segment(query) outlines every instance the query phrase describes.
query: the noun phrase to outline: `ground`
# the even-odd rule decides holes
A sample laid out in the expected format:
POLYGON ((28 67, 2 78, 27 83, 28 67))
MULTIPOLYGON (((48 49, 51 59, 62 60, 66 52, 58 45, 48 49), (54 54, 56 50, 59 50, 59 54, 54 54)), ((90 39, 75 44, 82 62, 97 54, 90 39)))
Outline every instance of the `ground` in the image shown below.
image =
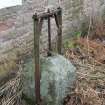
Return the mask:
MULTIPOLYGON (((73 88, 72 93, 68 93, 68 95, 64 100, 64 105, 105 105, 105 46, 104 41, 101 41, 97 39, 93 40, 86 38, 80 38, 82 37, 75 39, 75 38, 71 40, 70 38, 64 45, 64 56, 68 59, 74 64, 77 69, 76 72, 77 76, 77 80, 75 83, 75 88, 73 88)), ((20 72, 19 70, 17 77, 9 81, 5 85, 0 88, 1 93, 0 94, 0 104, 5 105, 27 105, 26 104, 23 100, 23 103, 21 104, 21 100, 19 98, 21 95, 22 90, 21 90, 19 86, 22 86, 19 84, 22 84, 21 79, 21 69, 22 71, 21 62, 19 65, 20 72), (6 93, 5 94, 3 97, 2 92, 6 93), (6 104, 7 103, 9 104, 6 104)))
MULTIPOLYGON (((76 70, 77 76, 77 80, 75 84, 75 88, 74 91, 67 96, 64 101, 65 105, 105 105, 105 67, 104 56, 102 59, 102 55, 103 57, 105 53, 103 53, 104 49, 104 46, 102 51, 102 48, 100 51, 99 50, 97 46, 100 42, 92 40, 88 40, 87 38, 80 38, 74 41, 73 39, 73 44, 72 45, 74 44, 75 46, 71 48, 67 48, 65 52, 65 56, 71 60, 72 60, 73 64, 77 67, 77 72, 76 70), (97 53, 97 50, 101 52, 99 53, 97 53), (88 45, 85 44, 87 43, 88 45), (94 48, 93 46, 94 44, 94 48)), ((104 45, 101 41, 99 48, 103 46, 102 45, 105 46, 104 45)), ((72 43, 68 43, 70 44, 72 43)))

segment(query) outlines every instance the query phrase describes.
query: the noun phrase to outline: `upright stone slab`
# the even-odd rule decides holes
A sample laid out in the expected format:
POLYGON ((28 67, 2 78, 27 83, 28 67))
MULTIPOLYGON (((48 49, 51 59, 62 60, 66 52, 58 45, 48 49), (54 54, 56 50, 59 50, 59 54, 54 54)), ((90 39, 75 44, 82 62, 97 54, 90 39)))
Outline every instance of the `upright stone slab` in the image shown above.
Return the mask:
MULTIPOLYGON (((43 58, 41 60, 41 82, 40 80, 41 84, 41 94, 43 101, 44 105, 62 105, 62 101, 65 96, 69 93, 70 93, 70 90, 69 90, 72 85, 73 87, 73 83, 75 80, 76 76, 75 69, 76 69, 71 63, 71 62, 62 56, 60 55, 55 55, 51 57, 43 58)), ((34 102, 35 98, 35 94, 34 90, 35 92, 34 85, 34 67, 33 63, 34 64, 32 60, 28 60, 26 64, 25 63, 24 75, 25 79, 24 77, 24 86, 23 93, 29 100, 34 102)))

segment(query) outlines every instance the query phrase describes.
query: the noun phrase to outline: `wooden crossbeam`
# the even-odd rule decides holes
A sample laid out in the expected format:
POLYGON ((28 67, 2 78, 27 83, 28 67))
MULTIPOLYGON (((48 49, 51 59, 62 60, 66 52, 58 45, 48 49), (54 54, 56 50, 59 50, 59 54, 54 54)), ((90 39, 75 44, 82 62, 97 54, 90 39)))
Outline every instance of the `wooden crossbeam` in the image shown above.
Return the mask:
MULTIPOLYGON (((57 14, 60 10, 61 12, 61 8, 60 7, 54 10, 49 11, 51 12, 45 12, 38 14, 37 13, 37 18, 41 18, 46 19, 49 17, 53 17, 54 19, 54 14, 57 14)), ((33 16, 34 19, 35 15, 35 13, 33 16)))

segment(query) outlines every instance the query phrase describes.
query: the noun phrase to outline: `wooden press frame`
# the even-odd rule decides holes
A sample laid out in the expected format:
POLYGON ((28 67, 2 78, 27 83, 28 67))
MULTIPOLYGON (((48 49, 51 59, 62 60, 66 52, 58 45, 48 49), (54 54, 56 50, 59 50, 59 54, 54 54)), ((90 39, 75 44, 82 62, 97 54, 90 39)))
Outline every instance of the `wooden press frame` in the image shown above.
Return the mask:
POLYGON ((55 20, 57 28, 57 33, 58 37, 57 44, 57 50, 59 54, 61 54, 62 44, 62 9, 60 7, 54 10, 51 10, 51 12, 48 8, 48 11, 41 14, 34 13, 36 14, 33 15, 34 29, 34 49, 35 65, 35 92, 36 100, 35 98, 36 102, 36 105, 41 105, 41 101, 40 90, 40 53, 39 48, 40 44, 39 46, 40 41, 40 37, 42 28, 43 20, 48 20, 48 40, 49 44, 48 46, 49 52, 48 50, 48 55, 52 55, 51 54, 50 52, 52 51, 51 46, 51 22, 50 24, 51 18, 55 18, 55 20))

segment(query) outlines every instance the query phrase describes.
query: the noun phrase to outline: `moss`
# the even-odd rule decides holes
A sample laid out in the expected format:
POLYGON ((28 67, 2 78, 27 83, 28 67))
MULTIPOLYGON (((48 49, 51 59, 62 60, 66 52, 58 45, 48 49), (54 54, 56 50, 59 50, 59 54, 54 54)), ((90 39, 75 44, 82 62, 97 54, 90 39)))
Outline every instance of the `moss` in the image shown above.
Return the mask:
POLYGON ((26 101, 27 104, 31 105, 35 105, 35 101, 34 101, 26 96, 25 94, 22 94, 22 99, 26 101))

